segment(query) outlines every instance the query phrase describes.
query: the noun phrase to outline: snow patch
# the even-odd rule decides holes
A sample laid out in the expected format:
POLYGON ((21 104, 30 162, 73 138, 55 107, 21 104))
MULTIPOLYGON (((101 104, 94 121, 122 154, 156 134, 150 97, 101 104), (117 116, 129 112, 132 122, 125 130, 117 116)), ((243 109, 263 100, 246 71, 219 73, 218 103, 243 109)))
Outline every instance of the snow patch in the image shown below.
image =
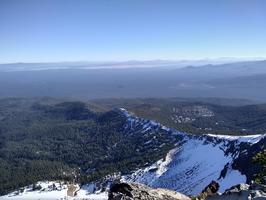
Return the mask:
POLYGON ((223 135, 217 135, 211 134, 207 134, 208 136, 216 138, 223 139, 230 141, 237 141, 239 143, 243 143, 241 142, 248 143, 254 144, 258 142, 266 136, 266 134, 249 135, 239 136, 223 135))
POLYGON ((24 188, 24 191, 20 193, 18 191, 10 193, 10 194, 3 196, 0 197, 0 200, 37 200, 35 199, 42 200, 78 200, 82 199, 93 200, 107 200, 109 195, 105 192, 92 194, 92 187, 94 186, 90 185, 92 184, 86 185, 80 188, 77 193, 77 196, 73 197, 71 197, 67 196, 67 185, 65 184, 60 185, 60 183, 56 182, 38 182, 37 185, 39 185, 43 188, 40 190, 33 191, 31 186, 30 188, 30 186, 24 188), (56 189, 52 190, 53 185, 55 185, 56 189))

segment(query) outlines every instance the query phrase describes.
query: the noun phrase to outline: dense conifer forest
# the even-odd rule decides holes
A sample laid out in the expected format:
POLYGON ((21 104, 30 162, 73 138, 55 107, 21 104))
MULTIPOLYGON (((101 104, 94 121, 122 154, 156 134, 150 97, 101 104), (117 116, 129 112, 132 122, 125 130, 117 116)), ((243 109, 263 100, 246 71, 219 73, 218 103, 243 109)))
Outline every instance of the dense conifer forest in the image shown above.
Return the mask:
POLYGON ((150 163, 154 162, 165 155, 167 151, 173 147, 173 142, 171 142, 159 151, 153 150, 151 146, 143 148, 143 141, 140 135, 129 135, 124 131, 125 117, 119 110, 113 110, 103 113, 99 113, 90 111, 85 103, 79 102, 56 102, 49 100, 3 99, 0 104, 0 195, 4 194, 14 189, 34 183, 41 180, 58 180, 73 181, 81 183, 86 183, 90 181, 96 180, 108 174, 119 171, 125 173, 144 165, 150 163), (136 149, 141 149, 141 151, 136 151, 136 149))

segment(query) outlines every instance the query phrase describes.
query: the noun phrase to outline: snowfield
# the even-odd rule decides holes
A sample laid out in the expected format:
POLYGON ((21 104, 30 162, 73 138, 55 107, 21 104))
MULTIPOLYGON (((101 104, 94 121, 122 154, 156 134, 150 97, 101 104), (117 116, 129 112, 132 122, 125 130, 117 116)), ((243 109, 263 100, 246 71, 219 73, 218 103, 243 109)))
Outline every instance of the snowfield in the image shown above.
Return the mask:
POLYGON ((206 134, 209 136, 221 139, 225 139, 229 141, 237 141, 239 143, 244 142, 254 144, 258 142, 263 138, 266 136, 266 134, 249 135, 243 136, 234 136, 224 135, 220 135, 206 134))
POLYGON ((237 184, 246 182, 246 177, 236 170, 229 168, 225 177, 219 179, 221 172, 227 163, 231 164, 233 158, 230 156, 224 156, 223 145, 214 145, 210 143, 205 144, 205 140, 191 139, 181 146, 169 152, 164 162, 161 160, 150 167, 136 171, 136 172, 128 176, 124 176, 124 181, 130 181, 143 183, 152 187, 159 188, 165 188, 170 189, 187 194, 195 195, 200 193, 213 179, 220 183, 220 193, 232 186, 237 184))

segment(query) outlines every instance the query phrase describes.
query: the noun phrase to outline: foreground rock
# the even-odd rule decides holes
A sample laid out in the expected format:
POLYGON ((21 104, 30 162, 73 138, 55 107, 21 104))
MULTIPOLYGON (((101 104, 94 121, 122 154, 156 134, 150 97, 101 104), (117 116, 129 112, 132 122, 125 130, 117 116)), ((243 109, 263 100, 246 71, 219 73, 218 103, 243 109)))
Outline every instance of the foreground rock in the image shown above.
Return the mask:
POLYGON ((110 188, 109 195, 109 200, 190 200, 190 198, 180 193, 164 189, 153 189, 144 185, 135 183, 120 183, 114 185, 110 188))
POLYGON ((192 197, 187 196, 183 194, 169 190, 163 189, 153 189, 147 186, 141 184, 135 183, 119 183, 111 186, 108 197, 109 200, 266 200, 266 186, 264 185, 253 184, 251 185, 245 184, 241 184, 234 186, 227 190, 222 194, 218 194, 219 187, 218 183, 212 181, 199 195, 192 197))

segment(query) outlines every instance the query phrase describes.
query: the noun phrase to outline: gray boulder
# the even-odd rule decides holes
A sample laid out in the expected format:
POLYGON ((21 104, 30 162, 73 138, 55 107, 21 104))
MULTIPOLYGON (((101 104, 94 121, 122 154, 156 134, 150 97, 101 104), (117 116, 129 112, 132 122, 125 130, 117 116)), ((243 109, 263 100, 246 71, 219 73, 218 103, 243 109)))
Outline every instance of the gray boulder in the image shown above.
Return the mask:
POLYGON ((121 184, 116 184, 112 186, 111 186, 108 197, 109 200, 191 200, 189 197, 180 193, 164 189, 153 189, 147 186, 141 184, 133 183, 119 183, 121 184))

